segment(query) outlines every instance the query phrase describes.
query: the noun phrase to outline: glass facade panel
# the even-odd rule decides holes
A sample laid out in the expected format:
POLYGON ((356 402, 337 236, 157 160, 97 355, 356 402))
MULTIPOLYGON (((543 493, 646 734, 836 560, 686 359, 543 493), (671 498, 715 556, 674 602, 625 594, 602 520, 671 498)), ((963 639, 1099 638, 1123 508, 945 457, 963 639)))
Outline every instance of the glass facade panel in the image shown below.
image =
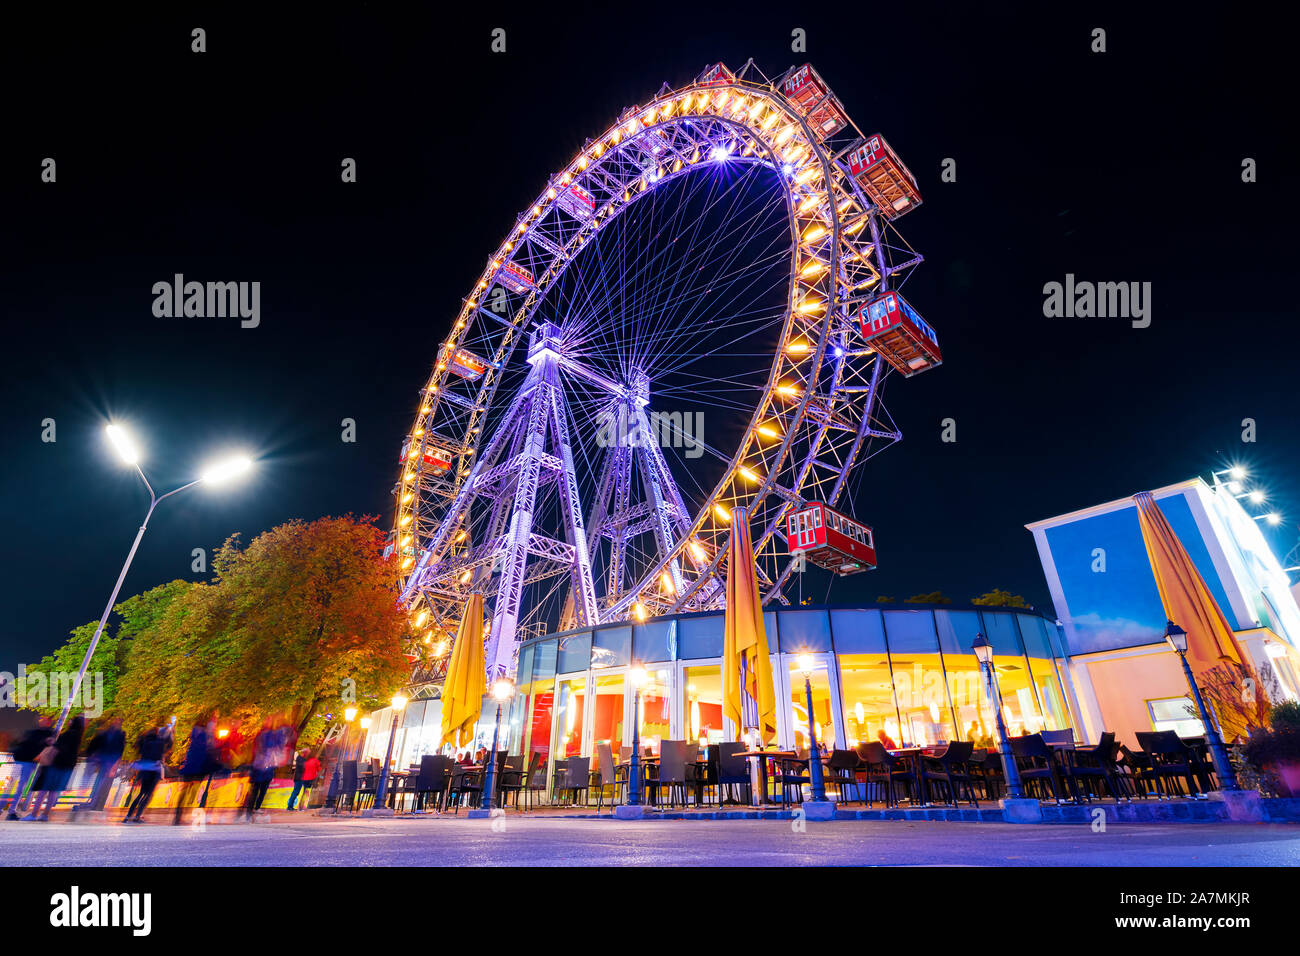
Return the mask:
POLYGON ((986 748, 995 746, 996 729, 993 714, 981 675, 978 660, 968 647, 966 653, 948 653, 945 649, 944 662, 947 675, 950 696, 960 729, 959 737, 986 748))
POLYGON ((684 660, 707 658, 717 658, 722 656, 723 629, 724 620, 722 615, 710 615, 702 617, 687 617, 678 620, 678 658, 684 660))
POLYGON ((1053 656, 1047 638, 1042 619, 1033 615, 1017 614, 1016 617, 1025 649, 1026 655, 1032 658, 1045 658, 1049 659, 1053 656))
POLYGON ((594 632, 591 654, 591 667, 596 668, 628 665, 631 653, 632 637, 632 626, 599 628, 594 632))
MULTIPOLYGON (((824 660, 817 660, 809 680, 811 684, 814 728, 820 746, 828 752, 832 749, 837 738, 832 705, 827 665, 824 660)), ((802 752, 809 747, 809 718, 805 675, 799 670, 796 662, 787 658, 789 662, 791 698, 792 726, 795 748, 802 752)))
MULTIPOLYGON (((623 740, 624 718, 625 707, 624 688, 625 680, 623 674, 595 676, 593 680, 595 697, 592 721, 592 738, 593 744, 591 752, 595 753, 594 744, 609 743, 616 754, 623 740)), ((627 634, 630 643, 630 627, 627 634)))
MULTIPOLYGON (((782 611, 778 613, 779 642, 781 651, 788 654, 828 652, 832 649, 831 644, 829 618, 826 611, 782 611)), ((775 649, 773 638, 775 633, 769 632, 769 648, 775 649)))
POLYGON ((893 672, 894 698, 898 711, 900 739, 895 738, 900 745, 929 746, 953 739, 954 731, 933 613, 928 610, 884 612, 885 629, 893 672))
POLYGON ((686 711, 686 739, 707 738, 708 743, 721 743, 724 739, 723 733, 721 668, 717 665, 684 668, 685 690, 683 697, 686 711))
POLYGON ((591 632, 582 632, 564 637, 559 639, 557 659, 557 673, 563 674, 585 671, 589 668, 591 653, 591 632))
POLYGON ((935 618, 942 654, 968 655, 972 653, 973 642, 982 629, 979 612, 973 611, 948 610, 935 610, 935 618))
POLYGON ((889 662, 883 651, 876 654, 839 655, 839 677, 843 700, 843 709, 846 726, 846 740, 850 747, 865 742, 882 740, 882 734, 889 738, 889 745, 896 745, 900 737, 898 716, 893 697, 889 662))
POLYGON ((558 695, 556 705, 556 738, 554 742, 554 757, 560 759, 581 755, 582 750, 587 689, 587 678, 584 676, 560 681, 558 685, 558 695))
POLYGON ((658 743, 664 739, 672 739, 671 726, 671 669, 666 667, 646 667, 646 679, 640 691, 640 713, 639 734, 643 748, 648 745, 658 749, 658 743))
POLYGON ((995 656, 1021 656, 1023 651, 1013 614, 1005 611, 989 611, 981 614, 986 637, 992 642, 995 656))
POLYGON ((535 645, 535 652, 533 660, 533 680, 552 677, 556 674, 558 642, 553 640, 540 642, 535 645))
POLYGON ((881 611, 877 610, 832 610, 830 614, 834 648, 838 654, 884 654, 886 650, 881 611))
MULTIPOLYGON (((550 747, 554 701, 554 678, 549 676, 543 679, 535 680, 530 684, 527 692, 528 702, 527 719, 524 729, 523 749, 530 754, 536 752, 548 757, 551 751, 550 747)), ((521 692, 520 697, 526 696, 521 692)))
POLYGON ((674 659, 673 648, 676 621, 653 621, 633 626, 633 658, 639 662, 650 662, 669 661, 674 659))

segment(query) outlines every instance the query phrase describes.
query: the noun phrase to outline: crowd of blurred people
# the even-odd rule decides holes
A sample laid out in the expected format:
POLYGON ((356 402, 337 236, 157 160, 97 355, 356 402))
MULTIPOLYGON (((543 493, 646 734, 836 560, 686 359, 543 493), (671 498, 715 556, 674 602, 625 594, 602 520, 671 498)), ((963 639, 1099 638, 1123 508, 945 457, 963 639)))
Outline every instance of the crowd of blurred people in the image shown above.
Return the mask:
MULTIPOLYGON (((80 756, 85 758, 91 778, 85 800, 72 808, 78 811, 104 811, 115 779, 129 782, 123 823, 140 825, 176 748, 175 719, 148 728, 134 740, 133 759, 127 760, 127 738, 120 719, 111 718, 100 725, 82 750, 86 727, 84 716, 74 715, 58 733, 52 719, 43 716, 11 746, 14 769, 7 798, 0 798, 0 812, 5 819, 44 823, 69 785, 80 756)), ((184 823, 186 811, 206 807, 213 779, 247 770, 249 791, 238 812, 243 819, 256 820, 279 768, 292 768, 294 786, 288 802, 289 810, 304 810, 322 771, 321 761, 308 749, 297 749, 297 728, 287 714, 265 719, 250 740, 237 720, 220 727, 215 717, 192 725, 182 755, 170 775, 179 781, 171 823, 184 823)))

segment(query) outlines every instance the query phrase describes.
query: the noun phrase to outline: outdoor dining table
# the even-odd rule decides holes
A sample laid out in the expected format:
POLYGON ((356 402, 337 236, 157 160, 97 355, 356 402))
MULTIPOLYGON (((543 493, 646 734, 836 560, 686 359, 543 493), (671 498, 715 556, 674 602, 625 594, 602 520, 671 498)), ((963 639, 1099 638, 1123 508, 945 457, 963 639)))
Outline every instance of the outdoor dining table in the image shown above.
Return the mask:
POLYGON ((757 760, 760 775, 761 785, 759 793, 754 795, 754 805, 779 802, 770 798, 768 784, 768 761, 778 759, 793 759, 798 757, 794 751, 748 750, 738 754, 748 759, 753 758, 766 758, 757 760))

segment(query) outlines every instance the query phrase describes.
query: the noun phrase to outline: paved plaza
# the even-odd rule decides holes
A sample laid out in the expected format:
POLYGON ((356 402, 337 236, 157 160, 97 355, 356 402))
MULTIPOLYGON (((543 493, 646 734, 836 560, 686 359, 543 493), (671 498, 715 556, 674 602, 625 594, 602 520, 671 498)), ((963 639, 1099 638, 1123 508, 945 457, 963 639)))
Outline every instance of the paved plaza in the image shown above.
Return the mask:
POLYGON ((0 823, 4 865, 146 866, 567 865, 653 866, 940 865, 999 866, 1271 866, 1300 864, 1300 826, 1289 824, 1114 824, 1097 833, 1087 824, 1018 826, 1009 824, 906 821, 841 821, 805 824, 802 830, 784 820, 618 821, 511 815, 495 820, 440 817, 385 819, 276 818, 266 823, 210 825, 202 829, 154 825, 0 823))

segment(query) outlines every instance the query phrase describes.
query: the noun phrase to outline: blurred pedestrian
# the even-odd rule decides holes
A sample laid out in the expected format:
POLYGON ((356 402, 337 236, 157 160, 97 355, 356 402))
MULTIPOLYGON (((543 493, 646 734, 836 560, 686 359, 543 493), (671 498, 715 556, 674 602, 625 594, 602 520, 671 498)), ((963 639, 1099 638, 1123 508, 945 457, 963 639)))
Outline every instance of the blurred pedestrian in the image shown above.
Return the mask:
POLYGON ((207 779, 214 765, 213 745, 208 726, 202 723, 195 723, 192 728, 188 748, 179 771, 181 782, 178 792, 173 826, 181 823, 184 808, 191 800, 198 787, 207 779))
POLYGON ((299 752, 295 761, 294 778, 294 786, 287 804, 288 811, 296 810, 295 805, 301 791, 303 800, 302 806, 298 809, 305 810, 310 799, 310 792, 319 776, 321 767, 320 762, 316 757, 312 756, 309 749, 305 748, 299 752))
POLYGON ((25 789, 38 769, 38 760, 41 754, 51 742, 53 738, 53 721, 48 717, 39 717, 36 727, 29 729, 13 747, 12 756, 18 771, 17 787, 6 805, 8 807, 7 820, 17 820, 27 802, 29 795, 24 793, 25 789))
POLYGON ((36 797, 29 814, 21 819, 27 821, 48 821, 49 813, 55 806, 60 795, 66 788, 77 761, 85 724, 85 718, 79 714, 74 716, 52 744, 46 747, 38 759, 39 766, 33 784, 36 797))
POLYGON ((103 811, 114 772, 120 761, 125 749, 125 736, 120 718, 112 718, 108 724, 99 730, 91 740, 87 748, 86 755, 88 762, 96 769, 96 776, 88 800, 73 809, 103 811))
POLYGON ((124 823, 143 823, 142 814, 147 807, 162 774, 163 762, 169 740, 168 728, 154 728, 148 730, 137 739, 136 746, 139 758, 134 763, 138 792, 128 807, 124 823))
POLYGON ((283 762, 284 756, 283 749, 287 736, 283 727, 277 723, 261 730, 254 740, 254 753, 250 773, 250 792, 244 808, 244 812, 249 822, 253 822, 256 813, 260 812, 268 790, 278 766, 283 762))

